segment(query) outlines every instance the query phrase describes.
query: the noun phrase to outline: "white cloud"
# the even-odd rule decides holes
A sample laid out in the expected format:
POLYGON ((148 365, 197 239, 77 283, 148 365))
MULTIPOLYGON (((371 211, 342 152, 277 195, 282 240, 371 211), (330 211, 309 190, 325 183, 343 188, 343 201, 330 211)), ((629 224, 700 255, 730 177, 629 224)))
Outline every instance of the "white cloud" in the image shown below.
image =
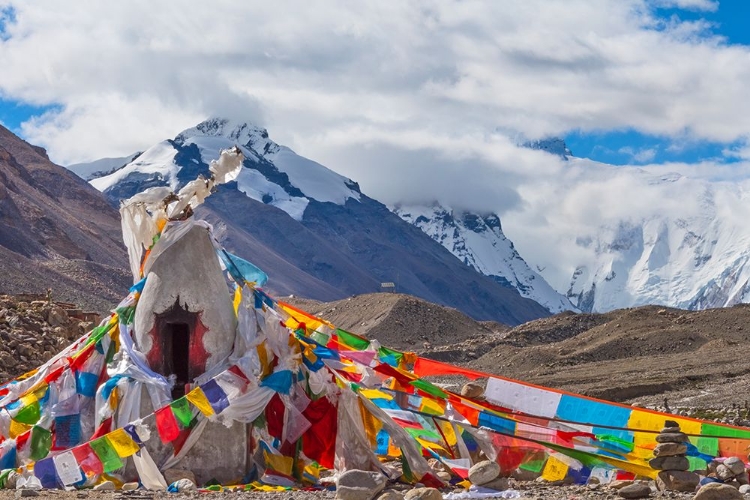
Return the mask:
POLYGON ((717 10, 719 6, 719 2, 715 0, 653 0, 653 5, 660 8, 677 8, 698 11, 713 11, 717 10))

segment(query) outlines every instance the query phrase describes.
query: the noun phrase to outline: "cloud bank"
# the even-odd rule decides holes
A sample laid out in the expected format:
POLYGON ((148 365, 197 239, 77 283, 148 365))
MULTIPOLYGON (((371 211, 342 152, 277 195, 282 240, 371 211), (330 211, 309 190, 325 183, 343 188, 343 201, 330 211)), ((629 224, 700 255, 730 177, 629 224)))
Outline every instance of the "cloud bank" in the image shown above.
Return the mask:
MULTIPOLYGON (((46 147, 54 161, 64 164, 132 153, 191 126, 207 116, 224 115, 268 127, 271 138, 360 182, 365 192, 388 203, 439 200, 465 209, 498 211, 523 255, 545 267, 561 258, 547 241, 569 241, 571 232, 642 212, 639 203, 665 210, 681 210, 681 203, 669 203, 643 184, 615 170, 597 180, 584 167, 569 165, 550 155, 517 147, 522 142, 573 131, 594 132, 631 129, 681 141, 711 141, 735 145, 724 154, 738 161, 729 169, 722 164, 647 166, 646 170, 671 169, 708 179, 746 178, 750 116, 747 83, 750 79, 750 49, 714 35, 710 23, 659 17, 656 8, 714 11, 718 2, 705 0, 513 0, 501 2, 438 0, 418 2, 277 1, 272 3, 187 0, 181 3, 139 0, 129 2, 0 0, 0 97, 54 108, 22 125, 24 138, 46 147)), ((653 159, 653 150, 624 150, 640 163, 653 159)), ((560 277, 578 257, 562 256, 560 277)))

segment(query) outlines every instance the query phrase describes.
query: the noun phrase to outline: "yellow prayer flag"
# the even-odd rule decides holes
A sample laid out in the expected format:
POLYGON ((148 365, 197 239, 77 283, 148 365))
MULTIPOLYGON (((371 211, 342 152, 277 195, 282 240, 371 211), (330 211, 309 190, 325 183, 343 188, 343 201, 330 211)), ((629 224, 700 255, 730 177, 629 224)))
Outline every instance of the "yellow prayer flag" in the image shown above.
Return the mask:
POLYGON ((428 397, 423 397, 420 407, 420 412, 426 413, 434 415, 443 415, 445 412, 445 401, 434 400, 428 397))
POLYGON ((291 477, 294 463, 293 457, 288 457, 281 455, 271 454, 264 451, 266 466, 276 471, 291 477))
POLYGON ((451 422, 439 420, 438 419, 437 423, 448 445, 452 447, 457 444, 457 437, 451 422))
POLYGON ((549 456, 541 477, 550 482, 559 481, 563 480, 567 476, 568 466, 564 463, 553 456, 549 456))
POLYGON ((138 452, 140 448, 125 430, 120 428, 108 433, 105 437, 120 458, 126 458, 131 456, 138 452))
POLYGON ((208 417, 212 416, 215 413, 208 400, 200 387, 196 387, 187 394, 187 400, 200 410, 202 414, 208 417))
POLYGON ((13 439, 17 438, 20 435, 29 430, 32 426, 27 424, 21 423, 11 419, 10 424, 9 430, 10 438, 13 439))
POLYGON ((20 398, 20 402, 22 407, 25 407, 30 406, 38 402, 38 398, 36 396, 33 392, 28 392, 28 393, 20 398))
POLYGON ((360 389, 359 393, 366 398, 371 400, 374 399, 384 399, 389 401, 393 400, 393 396, 385 392, 381 391, 377 389, 360 389))
POLYGON ((235 290, 234 296, 233 303, 235 314, 235 315, 239 315, 238 314, 239 307, 242 299, 242 288, 238 286, 235 290))

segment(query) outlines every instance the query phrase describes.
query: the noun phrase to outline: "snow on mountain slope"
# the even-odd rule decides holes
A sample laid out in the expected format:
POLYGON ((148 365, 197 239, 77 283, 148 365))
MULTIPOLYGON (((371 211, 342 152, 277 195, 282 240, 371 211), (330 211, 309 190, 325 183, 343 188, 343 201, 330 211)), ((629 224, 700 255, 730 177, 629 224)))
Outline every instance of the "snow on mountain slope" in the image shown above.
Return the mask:
POLYGON ((518 191, 525 203, 519 211, 505 213, 503 221, 506 232, 514 241, 521 254, 536 267, 552 286, 569 297, 572 303, 583 311, 603 312, 615 309, 650 304, 695 309, 729 306, 742 302, 750 302, 750 248, 750 183, 746 180, 721 181, 682 166, 619 167, 572 157, 555 178, 537 179, 518 191), (684 174, 669 172, 669 168, 683 168, 684 174))
POLYGON ((85 180, 90 180, 101 175, 98 174, 106 175, 112 171, 130 163, 141 154, 138 152, 124 157, 110 158, 104 158, 90 162, 74 164, 66 166, 66 168, 85 180))
POLYGON ((204 121, 195 127, 183 131, 173 140, 166 140, 154 146, 122 168, 108 175, 91 181, 92 185, 105 193, 118 189, 116 196, 122 198, 132 185, 168 185, 175 189, 182 180, 195 177, 195 170, 217 159, 221 150, 238 145, 246 157, 244 168, 237 179, 239 189, 253 199, 280 208, 297 220, 301 220, 310 199, 342 205, 350 198, 360 200, 360 193, 357 184, 317 163, 299 156, 290 149, 270 141, 266 130, 247 124, 218 118, 204 121), (185 163, 196 168, 184 167, 185 163))
POLYGON ((502 230, 499 217, 495 214, 479 215, 473 213, 456 211, 438 204, 431 206, 397 206, 392 210, 403 219, 419 228, 450 251, 466 264, 503 285, 518 290, 520 294, 541 304, 553 313, 575 309, 568 299, 554 290, 538 273, 531 269, 515 249, 513 244, 505 235, 502 230))

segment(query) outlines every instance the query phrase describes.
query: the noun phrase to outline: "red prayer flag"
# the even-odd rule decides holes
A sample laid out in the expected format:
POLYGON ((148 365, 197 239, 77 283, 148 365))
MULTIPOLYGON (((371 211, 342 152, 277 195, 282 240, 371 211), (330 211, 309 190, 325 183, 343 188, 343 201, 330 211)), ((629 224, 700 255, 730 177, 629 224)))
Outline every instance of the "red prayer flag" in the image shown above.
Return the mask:
POLYGON ((103 467, 98 457, 88 443, 72 448, 72 452, 78 463, 81 468, 87 476, 94 475, 98 475, 103 473, 103 467))
POLYGON ((166 444, 175 440, 180 435, 180 427, 174 415, 170 406, 166 406, 160 409, 155 412, 157 428, 159 434, 162 442, 166 444))

